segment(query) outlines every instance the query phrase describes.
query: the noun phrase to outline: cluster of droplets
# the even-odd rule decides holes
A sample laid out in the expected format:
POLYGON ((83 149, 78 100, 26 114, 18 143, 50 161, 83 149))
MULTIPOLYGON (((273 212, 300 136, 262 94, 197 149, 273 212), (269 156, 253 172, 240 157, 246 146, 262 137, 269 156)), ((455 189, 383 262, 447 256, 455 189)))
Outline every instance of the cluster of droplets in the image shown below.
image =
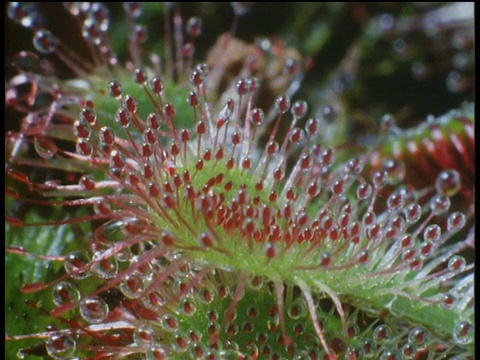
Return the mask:
POLYGON ((472 88, 471 76, 474 68, 473 53, 474 34, 473 29, 472 4, 456 4, 452 3, 429 7, 425 7, 419 14, 404 16, 396 15, 392 13, 383 13, 371 23, 371 34, 382 39, 388 39, 391 44, 391 50, 396 61, 404 62, 410 65, 410 71, 413 78, 421 81, 432 77, 440 73, 446 72, 445 83, 447 90, 453 93, 460 93, 468 91, 472 88), (424 47, 426 42, 431 49, 444 52, 448 61, 433 63, 419 48, 424 47))
MULTIPOLYGON (((448 215, 446 232, 430 220, 448 212, 451 197, 461 188, 458 172, 451 170, 441 172, 435 183, 435 193, 422 210, 416 191, 400 186, 385 195, 386 187, 400 184, 405 174, 404 166, 396 160, 386 161, 381 171, 373 172, 370 184, 361 177, 364 159, 360 158, 335 166, 334 151, 314 142, 314 136, 318 130, 318 119, 309 119, 303 129, 294 126, 307 112, 307 103, 280 96, 275 103, 277 116, 263 151, 259 151, 256 129, 266 121, 263 110, 249 106, 242 110, 242 96, 249 105, 259 82, 244 77, 236 82, 237 100, 229 99, 216 118, 209 114, 204 92, 191 92, 186 100, 193 109, 194 129, 176 129, 173 106, 163 98, 160 77, 152 78, 149 89, 146 70, 135 69, 134 81, 145 89, 158 111, 143 120, 138 113, 138 102, 131 95, 124 95, 119 81, 109 83, 109 94, 120 102, 115 117, 124 134, 98 124, 93 104, 82 109, 73 130, 77 138, 77 153, 66 153, 76 161, 89 163, 103 173, 103 180, 85 174, 71 189, 81 190, 87 203, 96 205, 94 218, 110 220, 95 230, 91 243, 91 259, 76 251, 65 258, 65 268, 70 278, 80 280, 92 274, 106 282, 92 294, 82 297, 72 282, 62 281, 54 286, 55 317, 78 306, 80 315, 88 324, 105 324, 111 310, 101 294, 116 288, 133 309, 141 310, 138 320, 126 320, 121 326, 134 329, 133 341, 138 348, 124 351, 145 352, 145 344, 158 343, 160 353, 203 353, 236 351, 241 354, 259 340, 241 341, 242 347, 230 338, 225 340, 229 345, 219 350, 214 340, 221 332, 250 334, 258 325, 251 322, 233 323, 228 319, 239 311, 250 281, 259 277, 272 281, 276 290, 279 337, 286 338, 293 327, 283 314, 291 312, 294 301, 283 304, 283 281, 299 286, 304 293, 300 308, 316 322, 320 318, 312 306, 316 292, 325 292, 337 301, 337 312, 342 313, 339 299, 348 294, 347 288, 359 282, 358 277, 345 277, 350 271, 365 277, 360 285, 374 292, 386 290, 377 284, 379 278, 391 278, 387 293, 395 296, 384 308, 395 309, 396 296, 461 311, 473 298, 473 282, 432 297, 420 297, 440 284, 447 282, 473 268, 458 254, 465 242, 443 249, 442 245, 465 224, 465 216, 458 211, 448 215), (216 269, 230 273, 229 303, 209 307, 224 309, 224 321, 209 320, 208 342, 180 327, 181 318, 190 318, 197 312, 212 315, 205 305, 221 292, 210 274, 216 269), (282 141, 276 142, 278 126, 291 110, 290 126, 282 141), (136 321, 159 319, 163 330, 156 327, 138 328, 136 321), (292 168, 286 167, 299 143, 303 145, 292 168), (276 264, 289 268, 279 282, 276 264), (314 291, 303 288, 306 279, 320 287, 314 291), (187 276, 179 276, 190 261, 195 264, 187 276), (199 289, 197 285, 208 280, 214 285, 199 289), (172 332, 165 348, 163 331, 172 332), (175 302, 179 308, 172 312, 166 308, 175 302), (104 189, 113 189, 116 193, 105 194, 104 189), (244 257, 250 257, 253 261, 245 263, 244 257), (436 270, 446 263, 445 270, 436 270)), ((337 337, 309 323, 310 335, 323 340, 306 346, 331 356, 332 352, 363 353, 368 350, 384 359, 411 358, 429 342, 430 333, 423 328, 412 329, 401 349, 391 348, 391 328, 381 324, 373 330, 373 342, 343 347, 342 332, 337 337)), ((199 73, 205 82, 209 74, 206 65, 199 65, 192 74, 192 85, 199 90, 203 82, 195 82, 199 73)), ((453 336, 462 345, 461 332, 471 337, 470 322, 456 324, 453 336)), ((283 357, 267 344, 254 351, 277 358, 283 357)), ((71 337, 63 338, 57 350, 48 351, 53 357, 66 344, 76 345, 71 337)), ((296 354, 286 342, 286 355, 296 354)), ((268 336, 257 331, 256 337, 268 336)))
POLYGON ((374 169, 379 169, 382 165, 385 157, 401 160, 407 164, 405 175, 405 179, 408 183, 416 188, 422 188, 430 186, 435 182, 440 171, 447 169, 455 170, 458 174, 454 180, 462 184, 458 190, 459 195, 453 200, 454 204, 453 208, 470 208, 470 212, 473 212, 474 178, 475 180, 474 158, 475 140, 474 136, 473 107, 466 106, 460 110, 452 110, 439 117, 428 116, 425 122, 414 128, 403 130, 396 125, 394 117, 388 113, 381 120, 381 128, 387 140, 370 153, 369 160, 374 169), (462 206, 458 206, 461 198, 462 206))

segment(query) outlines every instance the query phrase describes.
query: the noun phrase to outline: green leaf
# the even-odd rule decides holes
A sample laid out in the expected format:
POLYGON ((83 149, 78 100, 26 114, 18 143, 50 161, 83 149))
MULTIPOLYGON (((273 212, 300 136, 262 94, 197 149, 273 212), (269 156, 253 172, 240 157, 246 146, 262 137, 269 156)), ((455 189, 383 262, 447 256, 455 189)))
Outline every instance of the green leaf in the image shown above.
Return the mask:
MULTIPOLYGON (((36 283, 46 283, 58 277, 59 271, 63 271, 61 262, 49 261, 34 258, 33 254, 37 254, 53 256, 63 254, 65 250, 70 251, 82 248, 84 241, 79 241, 78 236, 87 229, 89 224, 85 223, 81 225, 35 226, 16 227, 6 224, 5 241, 6 250, 11 245, 23 247, 30 255, 22 255, 6 253, 5 262, 5 329, 7 337, 11 336, 40 333, 45 332, 45 327, 55 323, 55 320, 40 310, 27 305, 24 301, 28 300, 50 311, 53 306, 51 298, 51 289, 27 294, 21 292, 22 285, 36 283)), ((35 346, 43 341, 37 338, 6 341, 5 359, 15 359, 20 349, 35 346)), ((46 221, 39 208, 29 211, 24 220, 26 224, 38 223, 46 221)), ((57 207, 52 215, 53 220, 65 214, 65 208, 57 207)), ((36 359, 38 356, 28 355, 26 359, 36 359)), ((40 354, 43 349, 39 347, 40 354)))

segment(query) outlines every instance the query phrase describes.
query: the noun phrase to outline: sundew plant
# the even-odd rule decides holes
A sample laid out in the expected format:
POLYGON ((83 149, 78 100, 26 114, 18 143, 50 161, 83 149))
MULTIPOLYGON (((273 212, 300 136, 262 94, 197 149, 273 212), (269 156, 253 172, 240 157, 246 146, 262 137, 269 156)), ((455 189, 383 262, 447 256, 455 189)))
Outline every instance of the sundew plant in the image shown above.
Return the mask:
MULTIPOLYGON (((96 359, 474 359, 474 225, 473 34, 472 3, 343 4, 181 3, 113 3, 68 2, 63 4, 9 3, 6 7, 11 34, 27 33, 32 41, 6 59, 6 221, 5 306, 7 358, 96 359), (398 73, 423 89, 398 88, 398 73), (432 78, 441 91, 423 94, 432 78)), ((17 40, 14 34, 5 39, 12 44, 17 40)))

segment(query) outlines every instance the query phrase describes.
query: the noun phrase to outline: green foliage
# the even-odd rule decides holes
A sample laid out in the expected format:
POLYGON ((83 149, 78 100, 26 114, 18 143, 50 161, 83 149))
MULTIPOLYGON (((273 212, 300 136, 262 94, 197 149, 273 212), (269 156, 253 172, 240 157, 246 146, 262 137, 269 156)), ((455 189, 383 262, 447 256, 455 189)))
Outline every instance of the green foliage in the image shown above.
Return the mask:
MULTIPOLYGON (((28 226, 18 227, 7 224, 5 232, 6 249, 11 246, 22 247, 31 255, 24 256, 7 252, 5 259, 5 319, 7 335, 25 335, 45 332, 47 326, 52 325, 52 317, 25 303, 26 300, 50 311, 53 307, 51 289, 34 293, 23 293, 21 290, 24 284, 39 283, 47 283, 59 277, 63 267, 59 262, 44 260, 33 260, 34 255, 58 256, 76 250, 85 250, 88 241, 87 234, 90 224, 86 222, 76 225, 46 226, 28 226)), ((31 338, 18 341, 6 341, 5 355, 7 359, 14 359, 19 349, 38 345, 38 338, 31 338)), ((42 214, 41 208, 33 208, 25 215, 24 222, 33 224, 47 221, 42 214)), ((64 209, 56 206, 47 220, 58 219, 63 219, 65 215, 64 209)), ((13 201, 7 198, 6 205, 7 209, 11 208, 13 201)), ((70 216, 81 216, 83 211, 78 212, 70 216)))

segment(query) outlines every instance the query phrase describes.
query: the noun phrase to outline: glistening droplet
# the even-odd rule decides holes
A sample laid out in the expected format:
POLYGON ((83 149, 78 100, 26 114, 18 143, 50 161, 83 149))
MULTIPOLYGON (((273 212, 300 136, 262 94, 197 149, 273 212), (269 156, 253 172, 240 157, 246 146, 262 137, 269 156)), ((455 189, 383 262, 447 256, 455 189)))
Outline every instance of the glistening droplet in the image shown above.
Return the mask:
POLYGON ((404 359, 414 359, 417 353, 417 349, 416 349, 415 345, 408 341, 400 348, 400 350, 402 354, 404 359))
POLYGON ((418 326, 420 327, 416 327, 409 332, 408 338, 410 343, 414 345, 417 350, 423 350, 429 345, 431 337, 430 331, 428 329, 418 326))
POLYGON ((47 30, 43 29, 42 29, 35 32, 33 40, 33 43, 35 47, 39 52, 43 54, 47 54, 51 53, 55 50, 56 44, 55 39, 51 32, 47 30))
POLYGON ((389 326, 387 325, 380 325, 375 328, 375 329, 373 333, 373 339, 376 344, 382 344, 387 341, 392 337, 392 332, 389 326))
POLYGON ((28 28, 33 26, 36 20, 35 16, 36 12, 34 7, 32 3, 11 2, 8 4, 7 13, 9 18, 19 24, 23 26, 28 28))
POLYGON ((67 281, 63 281, 55 285, 52 292, 53 300, 56 306, 61 306, 66 304, 70 304, 77 303, 80 299, 80 293, 76 285, 72 283, 67 281))
POLYGON ((74 279, 78 279, 78 280, 86 278, 90 275, 87 269, 88 261, 87 257, 83 253, 75 251, 77 252, 72 252, 66 256, 64 266, 66 272, 74 279))
POLYGON ((142 295, 144 288, 144 281, 140 273, 136 272, 132 274, 127 276, 120 284, 120 289, 124 295, 128 298, 133 299, 140 297, 142 295))
POLYGON ((452 232, 460 230, 464 226, 466 221, 465 216, 463 213, 459 212, 455 212, 450 215, 448 219, 447 226, 448 231, 452 232))
POLYGON ((109 312, 108 306, 104 300, 97 296, 91 296, 83 299, 80 303, 80 308, 79 306, 81 316, 88 322, 93 324, 97 324, 102 322, 107 316, 109 312))
POLYGON ((57 333, 53 333, 49 335, 45 345, 46 350, 49 355, 56 359, 70 359, 73 355, 75 351, 76 347, 76 343, 71 336, 64 334, 57 333))
POLYGON ((38 155, 44 159, 51 159, 57 152, 57 148, 54 142, 50 138, 44 137, 39 137, 39 136, 34 138, 34 146, 36 151, 38 155))
POLYGON ((147 351, 146 355, 146 359, 149 360, 167 360, 168 358, 168 354, 166 350, 162 347, 157 346, 153 346, 147 351))
POLYGON ((466 265, 466 261, 462 256, 458 255, 454 255, 449 259, 448 264, 448 268, 451 272, 455 273, 459 273, 463 271, 464 270, 466 265))
POLYGON ((155 332, 152 328, 145 325, 139 325, 141 326, 135 328, 133 335, 133 337, 134 341, 137 346, 144 346, 153 344, 154 340, 155 332))
POLYGON ((470 322, 466 321, 461 321, 463 322, 458 322, 455 326, 453 332, 453 338, 456 343, 460 345, 464 345, 469 344, 473 342, 474 332, 474 327, 470 322))
POLYGON ((402 355, 398 350, 394 349, 387 349, 382 352, 382 354, 379 359, 382 360, 400 360, 402 359, 402 355))
POLYGON ((449 197, 457 194, 461 187, 461 182, 459 173, 455 170, 445 170, 440 173, 437 177, 435 183, 435 188, 438 193, 449 197))

